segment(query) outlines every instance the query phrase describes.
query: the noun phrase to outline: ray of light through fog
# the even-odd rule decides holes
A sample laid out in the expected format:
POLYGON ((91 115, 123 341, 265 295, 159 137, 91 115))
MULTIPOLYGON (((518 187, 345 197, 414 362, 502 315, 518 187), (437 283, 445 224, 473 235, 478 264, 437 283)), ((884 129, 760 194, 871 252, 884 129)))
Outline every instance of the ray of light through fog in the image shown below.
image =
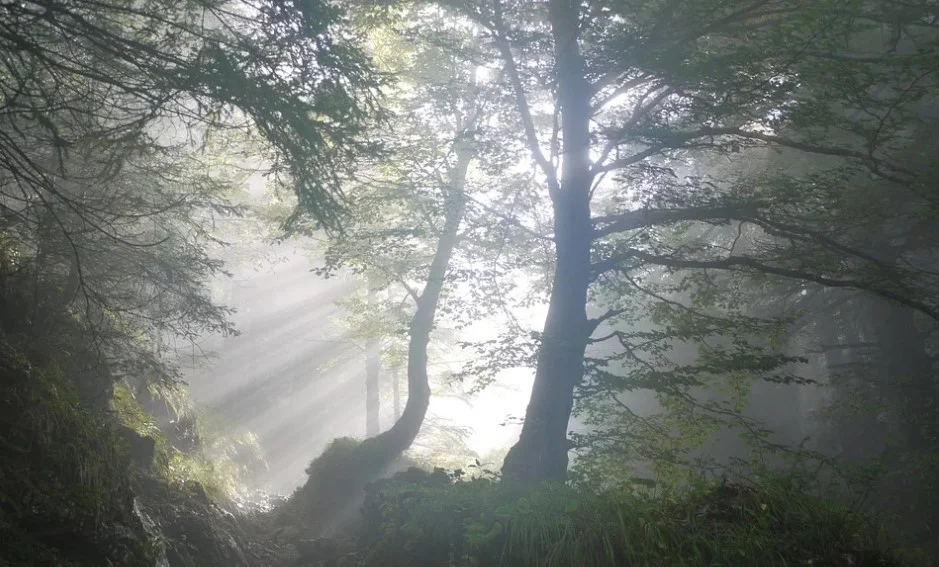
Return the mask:
MULTIPOLYGON (((310 271, 321 264, 315 238, 274 245, 260 238, 241 245, 251 250, 234 250, 225 266, 234 275, 214 282, 218 302, 236 309, 232 319, 241 334, 233 337, 204 336, 181 361, 193 400, 223 421, 256 434, 268 465, 266 472, 249 480, 253 487, 286 494, 305 481, 306 466, 333 439, 344 436, 365 437, 365 346, 346 337, 347 329, 340 319, 344 313, 336 303, 363 285, 351 276, 323 279, 310 271)), ((457 427, 469 432, 465 448, 454 447, 446 466, 466 466, 476 455, 493 468, 500 468, 503 452, 517 440, 532 385, 534 369, 508 369, 501 372, 497 381, 473 396, 457 395, 471 384, 441 387, 440 378, 445 372, 456 372, 477 353, 453 347, 442 353, 432 339, 428 367, 433 394, 422 432, 432 435, 441 426, 457 427)), ((454 337, 459 341, 480 341, 495 338, 508 325, 507 314, 495 307, 489 317, 471 325, 454 337)), ((651 391, 635 390, 619 396, 637 415, 648 416, 662 408, 651 391)), ((379 379, 382 396, 378 421, 383 431, 394 422, 389 369, 383 367, 379 379)), ((525 329, 541 331, 547 308, 546 302, 510 315, 525 329)), ((793 429, 786 418, 756 402, 748 413, 793 429)), ((454 445, 445 439, 418 438, 410 451, 415 454, 454 445)), ((715 453, 740 443, 726 435, 717 435, 705 450, 715 453)), ((245 185, 248 199, 261 199, 264 183, 256 174, 245 185)), ((680 359, 691 356, 688 345, 675 344, 673 354, 680 359)), ((402 409, 406 399, 406 370, 399 371, 402 409)), ((514 294, 527 294, 525 281, 519 280, 514 294)), ((576 417, 572 417, 569 430, 583 430, 576 417)), ((588 306, 588 316, 600 315, 593 306, 588 306)), ((448 323, 438 316, 438 325, 445 328, 448 323)), ((518 169, 531 167, 519 162, 518 169)))
MULTIPOLYGON (((205 337, 192 349, 192 356, 183 356, 183 365, 193 399, 228 423, 237 423, 257 435, 268 463, 268 473, 255 481, 264 488, 287 493, 305 480, 304 469, 329 441, 340 436, 364 437, 365 431, 365 356, 361 346, 344 337, 345 330, 338 318, 343 314, 335 302, 353 292, 357 283, 349 277, 322 279, 309 271, 316 265, 315 253, 290 243, 272 246, 271 253, 280 260, 259 263, 247 262, 226 266, 234 275, 219 282, 222 302, 238 311, 231 317, 242 334, 232 337, 205 337), (200 350, 211 355, 208 359, 200 356, 200 350)), ((468 399, 445 395, 433 395, 427 420, 470 429, 467 447, 480 456, 506 448, 518 438, 519 425, 508 417, 522 416, 530 393, 532 372, 528 370, 506 371, 498 383, 468 399)), ((456 351, 430 358, 429 374, 458 370, 466 354, 456 351)), ((394 420, 391 399, 382 399, 380 415, 381 430, 389 428, 394 420)), ((493 336, 497 331, 492 324, 480 323, 468 331, 467 338, 493 336)), ((401 370, 402 408, 405 401, 406 375, 401 370)), ((391 380, 388 368, 382 368, 383 387, 391 380)))

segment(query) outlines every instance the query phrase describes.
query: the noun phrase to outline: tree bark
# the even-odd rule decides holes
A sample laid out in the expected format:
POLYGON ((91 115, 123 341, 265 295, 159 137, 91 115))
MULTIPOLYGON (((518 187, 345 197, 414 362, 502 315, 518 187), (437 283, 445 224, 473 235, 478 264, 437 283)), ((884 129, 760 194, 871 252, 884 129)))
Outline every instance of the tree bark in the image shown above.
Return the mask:
POLYGON ((506 455, 502 471, 505 478, 525 482, 536 482, 544 480, 563 481, 567 473, 569 447, 567 429, 573 405, 574 391, 583 378, 585 350, 592 328, 586 314, 587 289, 589 284, 592 229, 589 205, 589 194, 592 181, 589 154, 590 87, 585 77, 584 62, 577 39, 577 28, 580 17, 578 6, 569 0, 551 0, 549 8, 554 44, 563 145, 561 180, 551 195, 554 214, 556 262, 549 307, 538 357, 533 389, 519 440, 506 455))
POLYGON ((429 404, 431 392, 427 372, 427 348, 441 294, 452 254, 460 240, 459 229, 465 210, 465 199, 463 190, 467 168, 475 154, 471 144, 460 141, 455 144, 457 163, 449 175, 450 187, 446 192, 445 219, 423 290, 419 295, 415 294, 416 310, 410 322, 407 369, 408 395, 402 414, 389 429, 348 449, 334 443, 336 450, 331 454, 328 449, 313 461, 307 471, 310 476, 293 501, 305 507, 304 514, 313 521, 315 533, 326 533, 342 521, 335 518, 345 518, 359 503, 366 485, 382 476, 402 453, 409 448, 421 429, 429 404))
POLYGON ((927 353, 926 339, 930 333, 918 330, 913 311, 877 298, 871 298, 869 312, 874 323, 878 338, 881 379, 895 414, 894 421, 898 427, 903 447, 910 452, 926 452, 935 450, 939 435, 937 412, 939 405, 939 392, 932 360, 927 353))
MULTIPOLYGON (((820 344, 830 345, 823 352, 828 377, 829 389, 837 397, 861 394, 868 395, 863 383, 867 378, 863 376, 868 370, 868 363, 857 349, 846 348, 848 344, 862 343, 862 339, 844 312, 851 313, 857 299, 853 299, 842 305, 843 311, 821 306, 816 313, 816 327, 820 344)), ((864 415, 845 422, 838 422, 832 433, 832 452, 840 458, 848 460, 860 460, 870 456, 879 450, 872 441, 876 438, 880 427, 874 416, 864 415)))
POLYGON ((929 468, 928 459, 939 451, 939 382, 927 349, 928 333, 918 330, 913 311, 877 298, 871 298, 870 316, 875 326, 879 343, 880 387, 886 399, 893 442, 888 448, 893 470, 883 492, 891 496, 890 508, 903 511, 900 527, 915 541, 937 543, 934 526, 939 526, 939 495, 928 487, 930 477, 935 477, 935 471, 929 468))

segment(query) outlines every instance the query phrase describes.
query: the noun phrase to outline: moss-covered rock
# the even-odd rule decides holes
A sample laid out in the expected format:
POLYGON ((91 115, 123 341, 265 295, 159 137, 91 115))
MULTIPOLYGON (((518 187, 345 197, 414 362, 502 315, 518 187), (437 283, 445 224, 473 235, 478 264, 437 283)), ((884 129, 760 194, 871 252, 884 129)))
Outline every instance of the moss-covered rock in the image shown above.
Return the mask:
POLYGON ((332 535, 356 529, 361 520, 361 508, 365 499, 366 487, 372 483, 413 465, 414 461, 405 456, 399 456, 389 463, 382 455, 374 453, 368 440, 361 442, 352 438, 336 438, 306 469, 308 481, 296 491, 278 514, 278 525, 296 527, 308 536, 332 535))
POLYGON ((159 535, 165 555, 171 567, 212 567, 216 566, 243 567, 250 566, 248 537, 238 517, 216 504, 198 484, 176 485, 150 477, 140 477, 135 483, 135 490, 143 511, 152 521, 159 535))
MULTIPOLYGON (((263 544, 247 536, 240 518, 214 501, 198 483, 170 482, 157 476, 161 472, 151 467, 157 443, 142 414, 135 426, 119 425, 112 415, 86 405, 57 368, 31 365, 24 354, 0 337, 0 565, 52 565, 94 567, 107 566, 231 567, 272 564, 264 555, 263 544)), ((125 413, 130 407, 118 392, 118 407, 125 413)))

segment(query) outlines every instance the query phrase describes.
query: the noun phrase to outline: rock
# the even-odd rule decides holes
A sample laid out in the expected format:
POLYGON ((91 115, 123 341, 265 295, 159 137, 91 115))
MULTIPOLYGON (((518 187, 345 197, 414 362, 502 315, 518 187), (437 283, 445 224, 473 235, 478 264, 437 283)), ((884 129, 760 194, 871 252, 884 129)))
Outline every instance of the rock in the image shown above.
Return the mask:
POLYGON ((147 471, 151 468, 155 452, 155 440, 150 437, 142 436, 132 429, 121 425, 118 430, 120 436, 128 445, 128 453, 134 463, 147 471))
POLYGON ((199 567, 204 566, 246 567, 251 564, 245 552, 247 539, 234 516, 224 511, 209 498, 201 487, 192 482, 184 486, 172 486, 155 479, 139 479, 137 484, 140 509, 150 519, 162 537, 169 566, 199 567))
POLYGON ((282 540, 294 543, 302 537, 303 533, 302 529, 295 525, 288 525, 275 530, 275 535, 282 540))
POLYGON ((330 559, 340 554, 339 546, 336 540, 329 538, 318 538, 314 539, 297 541, 295 544, 301 557, 305 559, 330 559))

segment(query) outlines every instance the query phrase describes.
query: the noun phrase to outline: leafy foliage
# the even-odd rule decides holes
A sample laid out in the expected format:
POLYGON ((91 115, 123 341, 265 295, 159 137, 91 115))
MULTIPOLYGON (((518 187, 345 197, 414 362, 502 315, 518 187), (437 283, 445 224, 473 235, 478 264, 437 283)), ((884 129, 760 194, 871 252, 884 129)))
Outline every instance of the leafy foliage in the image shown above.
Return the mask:
POLYGON ((338 7, 322 2, 287 3, 219 1, 177 3, 149 2, 131 7, 122 2, 35 2, 5 5, 1 14, 7 30, 2 37, 4 50, 16 49, 20 57, 4 60, 2 78, 8 104, 4 106, 3 121, 20 127, 5 131, 2 145, 3 167, 8 173, 21 176, 33 191, 48 192, 44 197, 70 203, 92 221, 94 209, 54 187, 48 174, 57 164, 47 164, 31 152, 52 152, 52 160, 91 144, 107 150, 109 167, 118 166, 142 147, 164 147, 154 127, 169 121, 196 129, 189 132, 199 139, 199 127, 241 127, 236 117, 249 120, 271 145, 275 158, 287 164, 302 208, 329 226, 338 212, 339 179, 349 160, 371 147, 359 136, 376 109, 376 90, 380 83, 355 45, 338 31, 344 19, 338 7), (28 130, 20 121, 23 114, 34 118, 28 130), (60 101, 79 101, 63 111, 60 101))
MULTIPOLYGON (((6 267, 18 300, 8 302, 7 331, 48 341, 56 316, 81 316, 88 358, 107 363, 111 379, 169 384, 180 377, 168 358, 176 339, 191 341, 207 333, 235 333, 228 319, 230 310, 213 302, 207 286, 210 279, 225 275, 222 262, 209 252, 220 244, 215 220, 245 213, 232 199, 247 177, 244 168, 265 164, 269 180, 296 196, 290 219, 308 218, 335 230, 341 207, 340 183, 358 159, 373 155, 374 147, 363 130, 381 119, 378 90, 382 82, 349 34, 342 32, 345 17, 336 6, 318 2, 284 3, 225 1, 194 2, 26 2, 0 7, 0 49, 18 54, 0 62, 0 88, 5 102, 0 112, 0 224, 5 248, 16 256, 6 267)), ((110 397, 108 381, 87 386, 76 380, 82 395, 103 407, 110 397)))

